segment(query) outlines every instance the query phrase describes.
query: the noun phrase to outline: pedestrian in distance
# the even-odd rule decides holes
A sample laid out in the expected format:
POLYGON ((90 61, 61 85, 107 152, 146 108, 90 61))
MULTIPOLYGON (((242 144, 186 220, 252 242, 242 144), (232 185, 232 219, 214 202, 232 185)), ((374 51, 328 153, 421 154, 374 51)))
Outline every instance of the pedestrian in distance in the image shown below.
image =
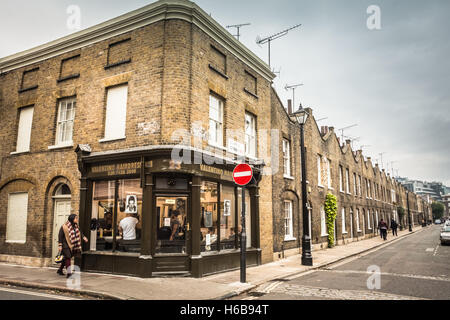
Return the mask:
POLYGON ((392 232, 393 236, 397 236, 397 231, 398 225, 394 219, 391 220, 391 224, 392 232))
POLYGON ((386 240, 387 240, 387 231, 388 227, 386 223, 382 218, 379 223, 378 228, 380 229, 380 233, 383 239, 386 240))
POLYGON ((66 266, 67 278, 68 278, 73 274, 70 270, 71 262, 72 257, 79 256, 81 253, 81 237, 86 243, 88 240, 81 232, 78 225, 78 216, 75 214, 71 214, 68 219, 68 221, 61 226, 58 236, 58 249, 59 253, 63 255, 63 260, 57 272, 60 275, 64 275, 63 270, 66 266))

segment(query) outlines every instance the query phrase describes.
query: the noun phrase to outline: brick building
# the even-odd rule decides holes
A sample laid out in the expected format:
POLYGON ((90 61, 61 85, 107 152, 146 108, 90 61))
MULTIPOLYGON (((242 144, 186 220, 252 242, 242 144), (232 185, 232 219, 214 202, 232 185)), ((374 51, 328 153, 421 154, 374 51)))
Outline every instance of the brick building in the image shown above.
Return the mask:
MULTIPOLYGON (((79 213, 81 230, 89 239, 79 263, 83 270, 136 275, 148 277, 162 273, 191 274, 196 277, 239 267, 239 240, 236 234, 241 230, 241 190, 232 183, 232 170, 236 164, 245 161, 253 166, 255 178, 246 189, 246 213, 248 265, 270 262, 286 250, 291 253, 300 248, 300 159, 298 126, 286 111, 271 84, 275 76, 265 64, 194 3, 183 0, 163 0, 82 31, 27 51, 0 59, 0 167, 0 261, 42 266, 51 264, 57 248, 56 235, 70 213, 79 213), (127 217, 138 218, 132 238, 121 232, 121 221, 127 217)), ((326 192, 331 191, 339 197, 339 215, 345 210, 344 219, 337 218, 338 244, 374 234, 378 218, 391 218, 399 202, 406 208, 404 190, 358 152, 353 152, 348 144, 341 149, 333 130, 321 133, 312 115, 306 124, 309 194, 312 222, 310 228, 315 248, 323 247, 326 239, 321 228, 323 219, 322 206, 326 192), (350 178, 349 190, 340 191, 339 164, 350 178), (352 181, 355 173, 359 190, 354 194, 352 181)), ((417 206, 417 198, 409 195, 411 210, 416 218, 423 208, 417 206)))

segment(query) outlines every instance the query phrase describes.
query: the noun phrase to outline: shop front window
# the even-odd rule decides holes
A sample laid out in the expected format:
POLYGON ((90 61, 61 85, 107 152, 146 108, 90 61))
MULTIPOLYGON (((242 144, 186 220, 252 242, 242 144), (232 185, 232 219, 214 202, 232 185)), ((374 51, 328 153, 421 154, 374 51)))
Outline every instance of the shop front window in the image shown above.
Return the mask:
POLYGON ((235 196, 235 187, 222 185, 221 188, 221 197, 220 202, 221 210, 220 233, 220 250, 229 249, 235 249, 236 237, 237 237, 236 228, 235 196))
POLYGON ((188 223, 187 221, 188 217, 188 198, 181 196, 156 196, 157 234, 156 253, 186 253, 186 235, 188 223))
POLYGON ((93 190, 91 224, 91 234, 90 249, 94 251, 106 251, 135 252, 140 252, 141 227, 142 207, 142 191, 139 178, 134 180, 100 181, 93 183, 93 190))
POLYGON ((116 229, 118 232, 116 237, 117 243, 117 250, 127 252, 140 252, 142 211, 142 190, 140 186, 140 179, 134 179, 132 180, 118 180, 118 197, 117 195, 118 206, 116 224, 116 229))
POLYGON ((213 182, 203 181, 201 189, 201 197, 200 195, 201 207, 201 252, 216 251, 218 250, 218 224, 217 226, 218 218, 218 184, 213 182))
MULTIPOLYGON (((246 247, 249 248, 251 247, 251 218, 250 211, 251 213, 250 206, 250 195, 248 189, 246 189, 245 192, 245 215, 246 239, 246 247)), ((239 236, 242 231, 242 189, 238 187, 238 230, 239 236)))

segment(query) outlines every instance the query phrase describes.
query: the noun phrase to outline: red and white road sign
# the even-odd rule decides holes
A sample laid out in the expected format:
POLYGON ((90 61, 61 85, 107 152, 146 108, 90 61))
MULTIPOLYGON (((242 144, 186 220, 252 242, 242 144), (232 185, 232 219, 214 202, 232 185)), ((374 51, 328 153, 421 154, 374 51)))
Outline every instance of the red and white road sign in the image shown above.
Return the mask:
POLYGON ((241 186, 244 186, 248 184, 251 180, 253 176, 253 171, 251 167, 247 164, 240 164, 235 167, 235 168, 233 172, 233 179, 235 183, 241 186))

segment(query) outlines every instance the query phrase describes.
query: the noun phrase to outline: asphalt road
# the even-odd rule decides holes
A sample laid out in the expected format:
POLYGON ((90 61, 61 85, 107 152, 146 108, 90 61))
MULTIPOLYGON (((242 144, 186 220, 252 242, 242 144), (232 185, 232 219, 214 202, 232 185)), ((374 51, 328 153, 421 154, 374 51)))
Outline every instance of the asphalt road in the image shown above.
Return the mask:
POLYGON ((11 287, 7 286, 0 286, 0 300, 79 300, 69 296, 53 294, 36 290, 24 288, 11 287))
POLYGON ((256 291, 240 298, 247 300, 320 300, 324 299, 351 300, 404 300, 419 299, 450 300, 450 246, 441 246, 439 241, 440 227, 434 225, 421 232, 413 234, 400 240, 365 255, 347 260, 320 270, 314 271, 290 278, 286 281, 277 281, 265 286, 263 290, 256 291))

